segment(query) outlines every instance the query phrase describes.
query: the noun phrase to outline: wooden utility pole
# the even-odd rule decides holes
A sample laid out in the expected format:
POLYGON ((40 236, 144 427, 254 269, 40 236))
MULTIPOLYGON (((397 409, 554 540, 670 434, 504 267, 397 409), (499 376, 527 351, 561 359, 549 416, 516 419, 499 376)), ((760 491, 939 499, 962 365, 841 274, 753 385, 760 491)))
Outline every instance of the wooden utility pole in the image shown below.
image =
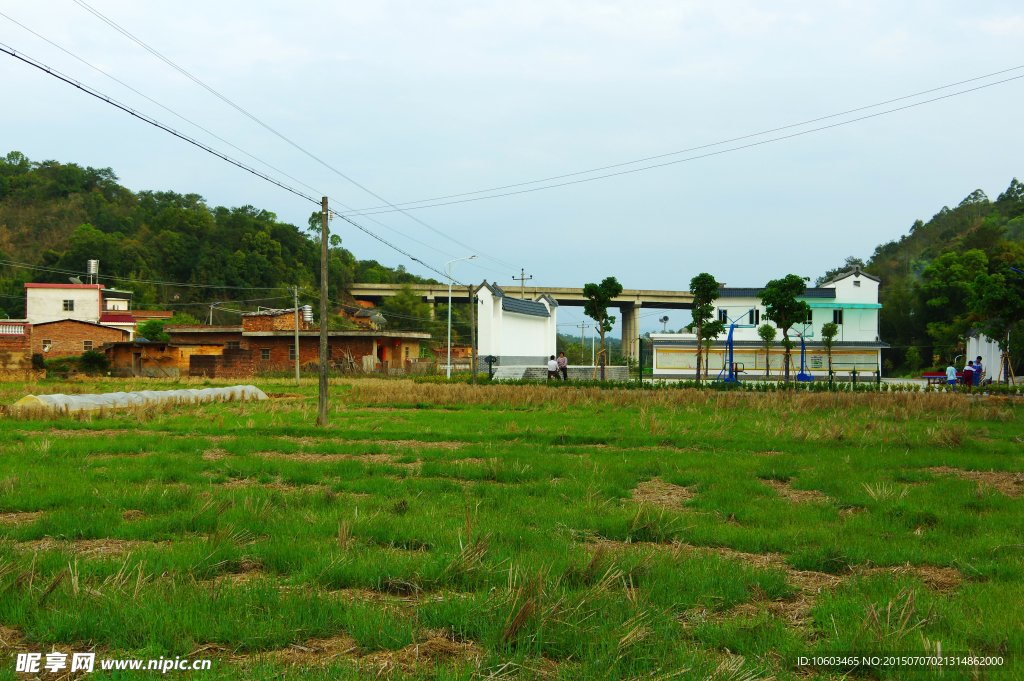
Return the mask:
POLYGON ((320 302, 319 383, 318 415, 316 425, 320 427, 326 427, 328 418, 328 337, 329 315, 328 284, 328 250, 329 232, 328 197, 322 197, 321 259, 320 302))
POLYGON ((470 317, 471 331, 471 358, 472 384, 477 385, 477 358, 476 325, 476 311, 477 303, 474 291, 474 287, 471 285, 467 287, 469 296, 470 317))
POLYGON ((295 362, 295 378, 296 386, 300 386, 300 351, 299 328, 299 314, 298 297, 297 295, 298 289, 297 285, 293 289, 294 300, 295 330, 294 340, 295 362))

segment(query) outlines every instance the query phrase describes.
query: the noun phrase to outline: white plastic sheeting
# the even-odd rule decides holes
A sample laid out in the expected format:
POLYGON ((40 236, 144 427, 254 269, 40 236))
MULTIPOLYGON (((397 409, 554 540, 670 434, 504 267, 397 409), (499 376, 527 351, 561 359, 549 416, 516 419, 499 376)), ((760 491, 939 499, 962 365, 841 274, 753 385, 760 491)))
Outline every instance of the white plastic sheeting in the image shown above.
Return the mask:
POLYGON ((240 385, 221 388, 189 389, 162 391, 140 391, 128 393, 123 392, 99 394, 67 395, 62 394, 40 395, 27 395, 15 403, 14 407, 37 408, 46 408, 66 412, 93 411, 165 404, 193 404, 220 401, 265 400, 269 398, 263 391, 251 385, 240 385))

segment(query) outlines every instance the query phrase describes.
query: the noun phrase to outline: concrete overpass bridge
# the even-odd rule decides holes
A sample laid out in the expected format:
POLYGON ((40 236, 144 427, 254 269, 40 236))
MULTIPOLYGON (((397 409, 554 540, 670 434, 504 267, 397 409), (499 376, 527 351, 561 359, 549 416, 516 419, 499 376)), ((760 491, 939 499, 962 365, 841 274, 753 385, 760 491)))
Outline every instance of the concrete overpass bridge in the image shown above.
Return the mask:
MULTIPOLYGON (((692 295, 687 291, 641 290, 626 289, 611 304, 620 311, 623 351, 635 360, 638 356, 637 339, 639 333, 639 319, 641 309, 692 309, 692 295)), ((558 287, 520 286, 509 287, 501 286, 508 296, 523 297, 533 300, 543 294, 547 294, 556 300, 559 306, 570 307, 582 307, 586 301, 581 288, 558 287)), ((351 285, 350 292, 354 298, 380 305, 384 298, 394 296, 403 286, 398 284, 377 284, 359 283, 351 285)), ((411 288, 433 307, 439 302, 446 304, 448 295, 447 284, 412 284, 411 288)), ((470 288, 476 290, 479 286, 452 286, 452 304, 466 304, 470 302, 470 288)))

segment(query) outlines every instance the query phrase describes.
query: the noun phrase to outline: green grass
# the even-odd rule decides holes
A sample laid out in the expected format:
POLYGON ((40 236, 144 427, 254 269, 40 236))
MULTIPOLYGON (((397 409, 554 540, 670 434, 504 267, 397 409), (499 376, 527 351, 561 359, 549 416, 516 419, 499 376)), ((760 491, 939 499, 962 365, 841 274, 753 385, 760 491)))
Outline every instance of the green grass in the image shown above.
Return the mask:
MULTIPOLYGON (((335 381, 329 428, 316 428, 315 383, 268 379, 257 383, 268 393, 300 394, 270 401, 133 411, 79 418, 0 419, 0 627, 15 634, 14 649, 0 652, 0 679, 13 678, 13 652, 93 649, 108 657, 212 656, 215 665, 202 678, 354 677, 517 678, 805 678, 792 659, 800 655, 918 653, 935 649, 996 656, 1024 652, 1024 545, 1024 498, 1012 475, 1024 469, 1022 409, 1014 402, 937 394, 735 393, 686 389, 640 390, 373 380, 335 381), (939 468, 988 473, 977 480, 939 468), (292 668, 294 651, 310 651, 292 668)), ((3 384, 0 396, 8 404, 27 392, 100 392, 204 385, 200 382, 100 380, 71 383, 3 384)), ((880 667, 856 670, 854 678, 959 678, 954 674, 880 667)), ((819 669, 821 679, 849 671, 819 669)), ((997 678, 1020 678, 1019 667, 997 678)))

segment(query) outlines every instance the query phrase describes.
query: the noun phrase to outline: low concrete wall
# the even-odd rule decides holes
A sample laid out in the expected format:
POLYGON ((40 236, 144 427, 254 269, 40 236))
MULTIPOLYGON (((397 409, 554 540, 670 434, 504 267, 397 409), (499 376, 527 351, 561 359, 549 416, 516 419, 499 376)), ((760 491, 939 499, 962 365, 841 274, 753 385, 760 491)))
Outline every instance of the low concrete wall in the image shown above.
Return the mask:
MULTIPOLYGON (((494 380, 547 380, 547 366, 506 366, 495 367, 494 380)), ((569 381, 588 380, 600 379, 600 369, 589 366, 568 366, 567 371, 569 381)), ((625 366, 606 366, 606 380, 623 381, 629 380, 629 369, 625 366)), ((486 372, 486 366, 482 369, 486 372)))

